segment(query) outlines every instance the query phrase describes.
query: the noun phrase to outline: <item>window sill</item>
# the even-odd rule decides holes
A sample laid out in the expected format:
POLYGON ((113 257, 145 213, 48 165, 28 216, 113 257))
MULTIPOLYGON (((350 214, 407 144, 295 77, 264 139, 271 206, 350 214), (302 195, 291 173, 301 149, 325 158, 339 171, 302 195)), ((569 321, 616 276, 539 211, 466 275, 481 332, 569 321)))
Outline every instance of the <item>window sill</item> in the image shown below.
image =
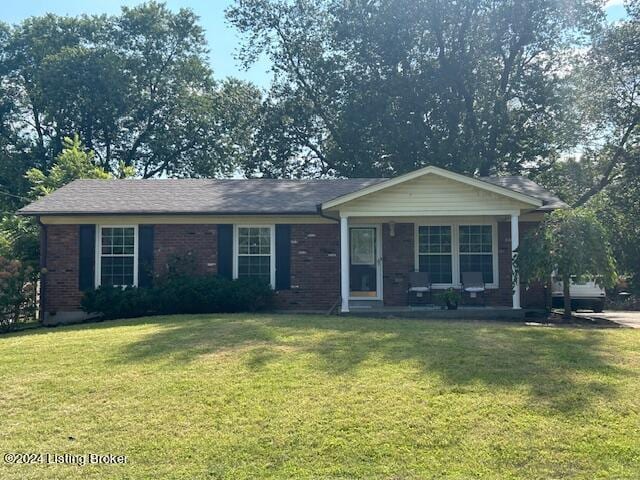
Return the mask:
MULTIPOLYGON (((461 284, 432 284, 432 289, 437 290, 443 290, 451 288, 458 290, 459 290, 463 289, 461 284)), ((484 289, 490 290, 494 290, 499 288, 499 286, 495 284, 486 284, 484 289)))

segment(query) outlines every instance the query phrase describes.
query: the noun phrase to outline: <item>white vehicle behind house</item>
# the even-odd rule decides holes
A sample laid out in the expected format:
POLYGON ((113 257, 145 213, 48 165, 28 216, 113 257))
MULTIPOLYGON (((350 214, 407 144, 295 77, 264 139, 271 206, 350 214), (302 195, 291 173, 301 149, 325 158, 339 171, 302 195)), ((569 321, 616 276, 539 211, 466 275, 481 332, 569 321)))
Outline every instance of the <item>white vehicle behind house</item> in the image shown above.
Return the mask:
MULTIPOLYGON (((575 277, 572 277, 570 286, 571 310, 584 309, 590 309, 596 312, 602 312, 604 308, 606 292, 602 287, 598 286, 593 279, 584 279, 577 281, 575 277)), ((564 304, 563 283, 559 277, 554 275, 552 285, 552 299, 553 307, 558 308, 562 308, 564 304)))

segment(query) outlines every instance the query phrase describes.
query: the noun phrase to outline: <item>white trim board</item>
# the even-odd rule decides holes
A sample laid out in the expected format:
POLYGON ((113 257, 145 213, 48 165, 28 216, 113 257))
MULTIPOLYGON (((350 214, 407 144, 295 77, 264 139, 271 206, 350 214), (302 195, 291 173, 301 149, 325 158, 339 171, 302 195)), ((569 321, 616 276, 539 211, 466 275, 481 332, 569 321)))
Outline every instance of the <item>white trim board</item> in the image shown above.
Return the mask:
POLYGON ((245 216, 235 215, 179 215, 175 214, 157 215, 132 215, 122 214, 120 215, 52 215, 39 217, 42 223, 51 225, 84 224, 120 225, 124 222, 132 224, 261 224, 338 224, 338 219, 333 220, 317 215, 249 215, 245 216))
POLYGON ((348 217, 350 221, 359 217, 363 217, 367 219, 366 221, 381 221, 383 222, 396 219, 401 219, 408 222, 412 218, 425 218, 448 217, 509 217, 514 212, 513 208, 498 210, 483 210, 475 211, 471 213, 466 210, 431 210, 422 208, 423 215, 418 215, 414 212, 407 213, 391 211, 357 212, 346 210, 340 210, 341 216, 348 217))

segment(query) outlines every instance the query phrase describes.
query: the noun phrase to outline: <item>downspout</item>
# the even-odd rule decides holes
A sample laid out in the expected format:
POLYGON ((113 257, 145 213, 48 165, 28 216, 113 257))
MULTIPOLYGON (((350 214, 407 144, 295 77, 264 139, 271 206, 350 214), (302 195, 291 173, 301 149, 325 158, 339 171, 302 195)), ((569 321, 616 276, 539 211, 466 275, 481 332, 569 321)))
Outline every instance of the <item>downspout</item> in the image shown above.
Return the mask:
MULTIPOLYGON (((334 222, 339 223, 340 219, 330 216, 326 214, 322 211, 322 205, 318 203, 317 207, 317 211, 319 215, 323 218, 334 221, 334 222)), ((339 295, 335 302, 331 307, 327 313, 327 315, 330 315, 334 313, 335 310, 339 308, 341 301, 341 296, 339 295)))
POLYGON ((39 216, 37 216, 36 221, 40 227, 40 289, 39 308, 38 310, 40 323, 44 323, 45 318, 46 296, 47 263, 47 225, 43 224, 39 216))

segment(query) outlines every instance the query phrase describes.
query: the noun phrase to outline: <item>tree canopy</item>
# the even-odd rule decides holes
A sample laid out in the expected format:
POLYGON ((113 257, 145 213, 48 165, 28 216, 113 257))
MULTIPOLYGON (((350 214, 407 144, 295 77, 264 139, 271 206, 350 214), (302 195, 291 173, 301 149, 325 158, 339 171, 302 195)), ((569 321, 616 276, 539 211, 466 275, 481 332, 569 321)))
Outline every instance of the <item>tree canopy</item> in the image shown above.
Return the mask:
POLYGON ((583 123, 586 127, 586 134, 584 140, 587 161, 597 165, 597 174, 591 183, 578 197, 573 204, 577 206, 584 205, 588 200, 606 187, 619 176, 625 175, 628 166, 632 172, 634 164, 638 164, 638 148, 640 140, 640 18, 637 13, 628 19, 608 27, 595 37, 591 48, 585 55, 574 76, 581 91, 579 110, 583 113, 583 123))
POLYGON ((638 240, 640 233, 640 190, 638 186, 640 177, 640 2, 636 0, 626 4, 629 17, 599 29, 592 37, 590 46, 579 55, 571 72, 571 79, 575 92, 575 109, 580 121, 580 150, 574 157, 557 159, 548 170, 538 175, 536 180, 558 194, 568 203, 575 206, 583 206, 593 212, 602 222, 607 232, 620 272, 630 277, 636 290, 640 289, 640 249, 638 240))
POLYGON ((13 27, 0 27, 0 86, 5 90, 0 108, 1 129, 12 150, 31 157, 32 166, 47 170, 64 147, 63 138, 77 134, 95 155, 95 162, 109 172, 116 172, 121 164, 134 168, 139 176, 207 176, 228 175, 234 171, 248 139, 244 118, 238 112, 249 114, 259 106, 260 93, 254 86, 235 80, 215 81, 208 63, 205 37, 194 13, 186 8, 173 13, 163 4, 151 1, 134 7, 124 7, 118 16, 59 17, 51 14, 30 18, 13 27))
POLYGON ((228 18, 246 37, 241 57, 248 63, 265 53, 274 63, 275 81, 263 106, 264 114, 258 133, 259 143, 248 172, 271 176, 319 174, 349 176, 395 175, 429 164, 471 174, 486 175, 499 172, 521 173, 543 169, 554 157, 578 143, 576 121, 570 99, 572 93, 567 75, 569 52, 598 28, 602 15, 600 2, 587 0, 554 1, 548 0, 489 1, 391 0, 372 1, 310 0, 248 0, 236 2, 228 11, 228 18))
MULTIPOLYGON (((114 176, 94 164, 94 152, 85 150, 77 134, 74 138, 64 137, 63 142, 63 150, 58 156, 53 166, 46 173, 39 169, 33 168, 26 172, 26 177, 31 184, 30 194, 35 198, 44 196, 76 179, 108 179, 114 176)), ((134 173, 130 170, 124 171, 122 176, 130 176, 134 173)))

